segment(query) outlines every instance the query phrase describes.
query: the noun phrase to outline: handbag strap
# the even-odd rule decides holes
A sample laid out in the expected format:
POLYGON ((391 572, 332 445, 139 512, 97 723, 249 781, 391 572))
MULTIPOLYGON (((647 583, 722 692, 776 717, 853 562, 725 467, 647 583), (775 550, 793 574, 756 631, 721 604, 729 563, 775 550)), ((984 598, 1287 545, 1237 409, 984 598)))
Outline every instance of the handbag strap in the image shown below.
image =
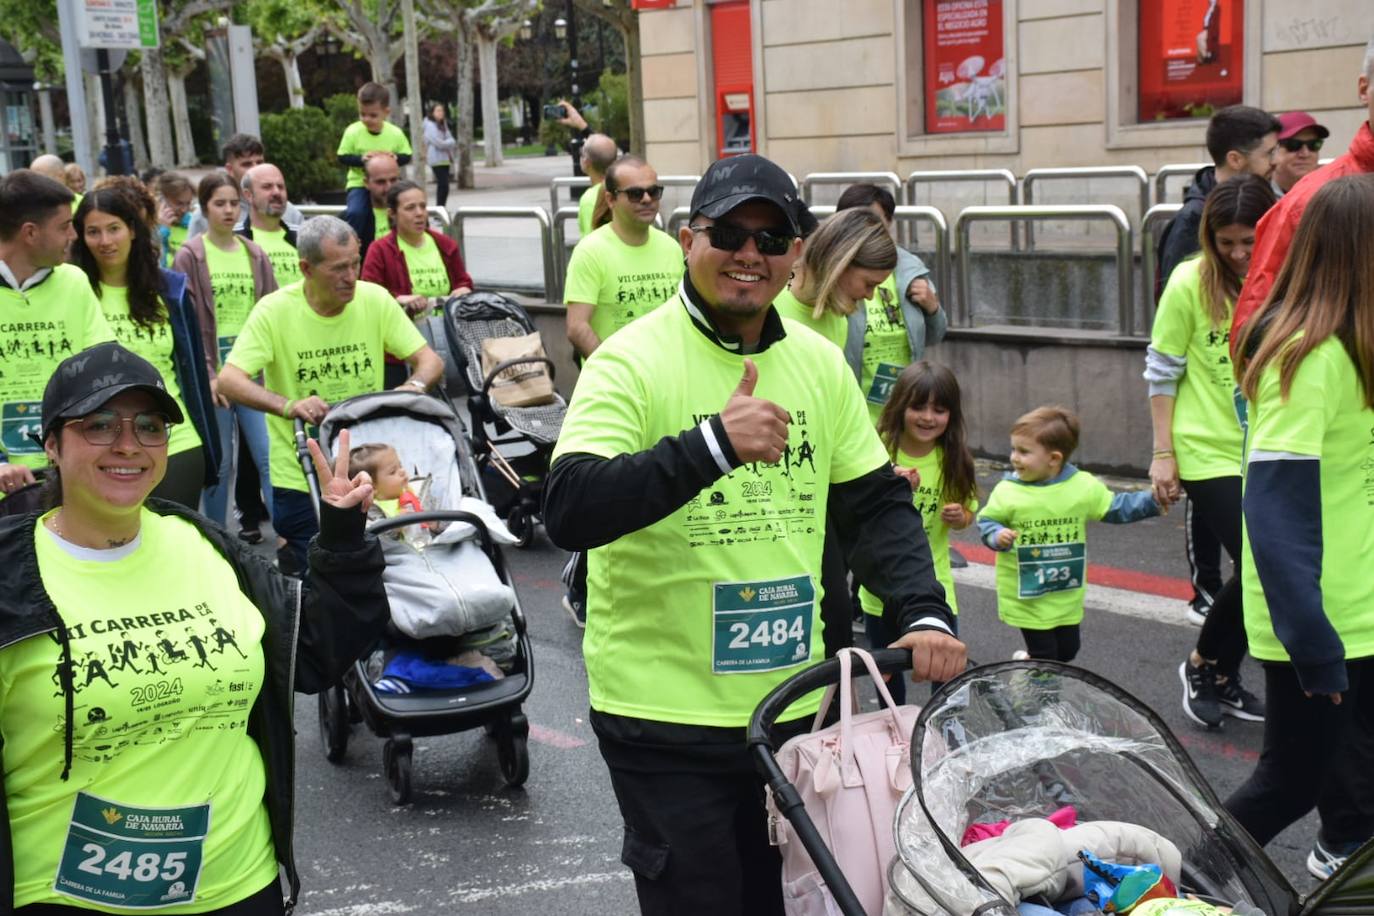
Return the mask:
MULTIPOLYGON (((897 706, 875 661, 868 651, 855 647, 848 647, 839 650, 837 654, 841 669, 841 675, 838 686, 840 698, 840 726, 842 759, 847 761, 852 755, 852 720, 854 699, 851 692, 852 669, 852 658, 857 657, 864 665, 898 733, 902 733, 902 725, 897 706)), ((836 692, 836 685, 830 685, 826 689, 812 726, 812 732, 820 729, 836 692)))

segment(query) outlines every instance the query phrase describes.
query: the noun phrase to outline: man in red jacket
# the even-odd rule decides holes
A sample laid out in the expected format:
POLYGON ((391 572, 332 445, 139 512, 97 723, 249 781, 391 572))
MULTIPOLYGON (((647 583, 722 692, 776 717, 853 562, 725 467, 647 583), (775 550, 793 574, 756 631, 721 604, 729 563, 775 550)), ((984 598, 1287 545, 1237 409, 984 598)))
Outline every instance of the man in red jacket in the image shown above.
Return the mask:
POLYGON ((1370 40, 1365 52, 1362 71, 1358 79, 1359 100, 1368 107, 1369 118, 1360 128, 1346 153, 1333 161, 1302 178, 1261 220, 1256 229, 1256 240, 1249 271, 1233 317, 1231 344, 1234 349, 1241 327, 1263 304, 1286 257, 1291 241, 1308 202, 1321 186, 1331 180, 1353 174, 1374 173, 1374 98, 1374 39, 1370 40))

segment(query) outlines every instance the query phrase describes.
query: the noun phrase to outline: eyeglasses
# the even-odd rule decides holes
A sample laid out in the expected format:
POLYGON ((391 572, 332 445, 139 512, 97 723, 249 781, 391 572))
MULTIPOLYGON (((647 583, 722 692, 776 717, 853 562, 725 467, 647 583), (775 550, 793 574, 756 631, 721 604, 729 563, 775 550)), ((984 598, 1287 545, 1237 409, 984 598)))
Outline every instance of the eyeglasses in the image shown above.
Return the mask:
POLYGON ((1314 153, 1319 152, 1324 144, 1324 139, 1320 138, 1305 140, 1294 138, 1279 140, 1279 144, 1287 151, 1291 153, 1296 153, 1305 146, 1314 153))
POLYGON ((624 194, 632 203, 640 203, 646 195, 652 200, 656 201, 660 200, 664 191, 664 186, 658 184, 647 187, 630 187, 619 189, 614 193, 619 194, 624 194))
POLYGON ((760 254, 767 256, 779 256, 787 253, 795 239, 795 235, 782 231, 766 229, 751 231, 729 224, 718 223, 708 226, 688 226, 692 232, 706 232, 712 248, 725 251, 734 252, 742 248, 747 241, 752 237, 760 254))
POLYGON ((168 443, 170 423, 165 415, 158 413, 140 413, 133 416, 123 416, 111 410, 97 410, 83 417, 64 422, 63 427, 76 425, 87 442, 92 445, 105 446, 114 444, 119 438, 125 423, 131 424, 135 439, 141 445, 147 447, 163 446, 168 443))

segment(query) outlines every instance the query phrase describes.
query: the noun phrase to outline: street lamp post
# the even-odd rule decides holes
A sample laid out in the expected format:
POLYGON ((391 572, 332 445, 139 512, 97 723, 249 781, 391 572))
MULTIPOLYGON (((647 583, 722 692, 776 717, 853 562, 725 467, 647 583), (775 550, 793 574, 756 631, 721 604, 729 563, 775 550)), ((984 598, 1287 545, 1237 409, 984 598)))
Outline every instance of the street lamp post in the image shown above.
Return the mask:
MULTIPOLYGON (((571 100, 574 107, 582 111, 582 98, 580 94, 576 20, 574 0, 565 0, 565 11, 566 21, 560 19, 555 22, 555 32, 561 39, 566 33, 569 55, 569 62, 571 85, 571 100)), ((583 176, 583 172, 580 163, 580 155, 584 140, 582 136, 574 136, 570 143, 570 150, 573 162, 573 176, 583 176)))

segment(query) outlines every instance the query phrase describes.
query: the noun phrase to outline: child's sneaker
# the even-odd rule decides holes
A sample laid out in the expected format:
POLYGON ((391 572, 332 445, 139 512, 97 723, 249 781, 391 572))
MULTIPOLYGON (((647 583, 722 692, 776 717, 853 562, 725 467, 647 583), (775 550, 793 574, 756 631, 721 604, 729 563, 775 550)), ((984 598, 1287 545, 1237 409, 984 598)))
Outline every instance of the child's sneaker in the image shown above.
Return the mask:
POLYGON ((586 625, 586 621, 585 600, 580 599, 573 597, 571 593, 566 593, 561 600, 562 607, 566 610, 571 617, 574 623, 580 628, 585 629, 586 625))
POLYGON ((1210 603, 1204 599, 1199 597, 1190 602, 1186 614, 1186 618, 1192 625, 1200 627, 1204 624, 1211 607, 1210 603))
POLYGON ((1314 846, 1307 859, 1307 868, 1310 874, 1320 880, 1326 880, 1338 869, 1344 864, 1348 857, 1352 854, 1362 845, 1358 842, 1353 842, 1330 848, 1325 846, 1319 834, 1314 846))
POLYGON ((1254 694, 1243 688, 1239 673, 1228 678, 1224 683, 1216 683, 1215 692, 1222 714, 1246 721, 1263 722, 1265 717, 1265 703, 1254 694))
POLYGON ((1204 727, 1213 728, 1220 727, 1222 720, 1222 711, 1218 701, 1214 667, 1205 663, 1200 666, 1194 666, 1186 659, 1179 666, 1179 676, 1184 688, 1182 706, 1185 713, 1190 720, 1204 727))

